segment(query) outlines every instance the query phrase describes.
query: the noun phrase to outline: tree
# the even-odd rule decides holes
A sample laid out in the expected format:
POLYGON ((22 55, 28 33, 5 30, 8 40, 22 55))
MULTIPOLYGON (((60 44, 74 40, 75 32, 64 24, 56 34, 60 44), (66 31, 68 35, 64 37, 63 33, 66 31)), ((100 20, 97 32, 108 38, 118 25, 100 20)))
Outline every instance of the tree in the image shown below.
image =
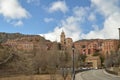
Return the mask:
POLYGON ((55 75, 56 75, 57 70, 60 66, 59 54, 59 50, 55 49, 57 50, 51 49, 53 50, 49 50, 47 56, 47 70, 50 75, 51 80, 55 80, 56 79, 55 75))
POLYGON ((80 54, 79 52, 78 57, 78 67, 80 67, 84 66, 85 60, 87 56, 84 54, 80 54))
POLYGON ((47 60, 47 55, 46 51, 42 50, 38 50, 35 54, 36 54, 34 57, 34 59, 35 63, 34 63, 36 67, 36 70, 37 74, 47 73, 46 72, 47 65, 47 61, 46 58, 47 60))
POLYGON ((120 53, 119 52, 115 52, 109 55, 109 56, 105 61, 105 66, 108 67, 119 66, 120 64, 120 53))
POLYGON ((68 66, 69 58, 69 53, 67 53, 67 52, 62 50, 59 55, 60 64, 60 68, 61 74, 64 80, 66 80, 66 79, 68 75, 67 66, 68 66))

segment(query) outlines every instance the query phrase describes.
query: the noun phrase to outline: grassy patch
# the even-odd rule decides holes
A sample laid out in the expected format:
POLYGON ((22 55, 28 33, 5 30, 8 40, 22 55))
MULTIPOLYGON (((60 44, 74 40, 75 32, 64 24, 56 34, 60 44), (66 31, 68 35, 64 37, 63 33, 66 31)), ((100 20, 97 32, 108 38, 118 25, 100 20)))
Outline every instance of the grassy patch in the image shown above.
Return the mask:
MULTIPOLYGON (((49 75, 30 75, 28 76, 24 75, 20 75, 22 76, 9 77, 4 77, 0 78, 0 80, 51 80, 51 76, 49 75)), ((62 76, 60 75, 54 75, 55 79, 56 80, 63 80, 62 76)), ((70 74, 67 78, 67 80, 71 80, 70 74)))

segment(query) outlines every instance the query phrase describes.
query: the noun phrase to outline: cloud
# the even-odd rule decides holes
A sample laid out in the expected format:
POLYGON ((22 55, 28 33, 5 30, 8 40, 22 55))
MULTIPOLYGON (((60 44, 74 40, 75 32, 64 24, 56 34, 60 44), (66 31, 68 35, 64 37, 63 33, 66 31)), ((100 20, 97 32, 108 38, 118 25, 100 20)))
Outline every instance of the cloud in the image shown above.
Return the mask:
POLYGON ((5 20, 17 20, 15 19, 19 20, 17 19, 22 19, 30 17, 30 15, 28 11, 26 9, 25 11, 25 7, 24 9, 19 3, 18 0, 0 0, 0 15, 4 16, 5 20))
POLYGON ((120 3, 120 0, 91 0, 91 6, 87 7, 76 7, 71 10, 74 10, 70 13, 73 15, 67 17, 67 18, 63 20, 62 19, 60 23, 61 25, 56 26, 54 30, 51 32, 45 34, 45 38, 46 38, 52 41, 56 41, 54 40, 61 41, 59 40, 60 38, 60 34, 62 30, 62 28, 65 32, 67 37, 69 37, 73 38, 74 41, 81 39, 94 39, 98 38, 105 39, 117 39, 119 38, 118 33, 118 29, 120 26, 120 8, 119 10, 120 6, 117 4, 120 3), (93 29, 91 29, 88 33, 84 33, 83 30, 83 25, 81 24, 86 23, 87 20, 91 22, 94 22, 92 23, 88 26, 84 26, 85 29, 86 27, 86 29, 90 27, 91 25, 93 29), (99 19, 98 15, 102 16, 105 19, 102 21, 102 23, 99 19), (102 29, 100 25, 104 25, 102 27, 102 29), (98 22, 96 22, 97 19, 98 22), (100 24, 99 22, 100 21, 100 24))
POLYGON ((49 32, 45 34, 39 34, 44 37, 45 37, 45 39, 53 41, 59 41, 61 30, 62 32, 62 27, 61 29, 58 25, 54 30, 53 32, 49 32))
POLYGON ((110 1, 106 0, 91 0, 92 6, 98 10, 96 11, 98 11, 103 15, 106 17, 111 15, 118 10, 119 11, 120 11, 118 5, 119 7, 120 0, 108 0, 110 1), (101 6, 101 4, 102 4, 102 5, 101 6))
POLYGON ((14 26, 22 26, 23 24, 24 23, 20 20, 16 22, 15 21, 14 26))
POLYGON ((26 0, 28 4, 33 3, 31 4, 40 5, 40 0, 26 0))
POLYGON ((66 1, 55 1, 57 2, 53 2, 50 6, 50 8, 48 8, 49 12, 51 12, 60 11, 64 13, 68 11, 68 8, 65 2, 66 1))
POLYGON ((88 18, 88 20, 92 22, 96 21, 96 17, 94 13, 91 13, 88 18))
POLYGON ((44 18, 44 20, 46 23, 50 22, 54 20, 53 18, 44 18))
POLYGON ((92 25, 92 26, 94 30, 93 30, 86 34, 82 33, 81 36, 82 39, 95 39, 97 38, 102 39, 106 39, 104 37, 104 33, 100 30, 98 25, 92 25))
POLYGON ((103 15, 105 19, 103 23, 103 29, 93 30, 86 34, 82 34, 82 38, 90 39, 92 38, 96 38, 111 39, 118 39, 118 30, 117 30, 120 26, 120 8, 119 10, 120 6, 119 8, 118 3, 120 3, 120 1, 118 0, 112 0, 106 1, 108 0, 91 0, 92 4, 93 7, 94 5, 95 10, 102 15, 103 15), (102 7, 101 5, 102 3, 102 7))
POLYGON ((44 34, 39 34, 45 37, 47 39, 51 40, 52 41, 56 41, 56 39, 59 43, 60 39, 60 35, 63 29, 66 35, 66 37, 70 37, 73 38, 74 42, 75 41, 80 39, 81 32, 80 23, 84 22, 84 18, 87 14, 86 11, 87 13, 88 9, 86 6, 85 8, 81 7, 75 7, 72 12, 73 14, 74 15, 70 16, 63 20, 61 20, 60 25, 56 26, 55 29, 51 32, 44 34))
POLYGON ((24 25, 22 20, 7 20, 7 22, 15 26, 16 27, 24 25))
POLYGON ((28 2, 26 3, 31 3, 37 0, 25 0, 28 2))

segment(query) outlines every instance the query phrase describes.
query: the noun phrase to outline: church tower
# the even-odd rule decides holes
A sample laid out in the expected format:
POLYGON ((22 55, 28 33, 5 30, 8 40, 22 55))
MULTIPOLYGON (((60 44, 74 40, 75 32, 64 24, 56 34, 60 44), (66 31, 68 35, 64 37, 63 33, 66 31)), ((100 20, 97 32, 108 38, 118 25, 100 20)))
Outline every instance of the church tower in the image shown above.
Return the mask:
POLYGON ((62 31, 60 37, 60 39, 61 45, 65 45, 65 35, 64 31, 62 31))

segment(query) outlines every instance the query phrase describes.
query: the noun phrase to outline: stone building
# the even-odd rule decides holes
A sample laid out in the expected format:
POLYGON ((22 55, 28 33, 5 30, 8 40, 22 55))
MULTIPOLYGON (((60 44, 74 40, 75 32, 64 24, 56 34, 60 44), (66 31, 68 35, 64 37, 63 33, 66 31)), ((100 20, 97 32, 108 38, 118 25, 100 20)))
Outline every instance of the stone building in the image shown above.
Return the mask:
POLYGON ((87 56, 85 63, 86 61, 87 67, 88 67, 96 69, 101 68, 101 61, 99 56, 89 56, 88 58, 87 56))
POLYGON ((60 42, 62 50, 64 47, 64 49, 67 48, 71 48, 73 44, 73 42, 72 38, 66 38, 64 31, 62 31, 60 37, 60 42))
MULTIPOLYGON (((88 56, 92 55, 96 53, 100 53, 105 57, 106 57, 112 53, 117 51, 118 50, 119 40, 115 39, 93 39, 89 40, 81 40, 74 42, 75 47, 79 52, 81 54, 86 54, 88 56)), ((62 31, 60 37, 60 43, 62 47, 66 48, 70 47, 68 48, 71 48, 73 44, 72 38, 66 38, 65 35, 64 31, 62 31)))
POLYGON ((111 53, 117 52, 119 44, 119 40, 111 39, 107 39, 109 40, 104 40, 102 44, 102 52, 105 57, 109 56, 111 53))
POLYGON ((81 54, 92 55, 99 52, 100 53, 105 57, 107 57, 108 54, 109 56, 112 52, 116 52, 118 49, 118 40, 114 39, 93 39, 89 40, 81 40, 74 43, 75 46, 78 51, 79 49, 79 53, 81 54))
POLYGON ((66 43, 65 38, 66 40, 64 31, 62 31, 60 37, 60 41, 61 45, 65 45, 66 43))

